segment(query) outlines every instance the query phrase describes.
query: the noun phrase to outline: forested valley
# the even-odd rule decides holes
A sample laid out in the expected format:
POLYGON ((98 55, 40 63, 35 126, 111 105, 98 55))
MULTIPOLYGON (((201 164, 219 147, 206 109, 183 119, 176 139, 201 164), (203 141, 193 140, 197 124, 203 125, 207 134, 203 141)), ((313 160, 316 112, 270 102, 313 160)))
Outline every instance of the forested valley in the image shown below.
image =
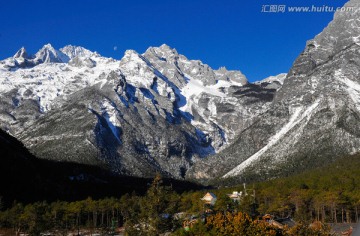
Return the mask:
POLYGON ((127 193, 118 198, 111 197, 98 199, 87 198, 79 201, 60 201, 48 202, 44 201, 26 204, 14 201, 11 206, 2 205, 2 209, 0 213, 0 227, 15 234, 20 232, 35 235, 46 232, 51 232, 55 235, 66 235, 77 230, 90 233, 95 232, 105 235, 114 233, 120 227, 124 228, 127 235, 157 235, 168 232, 177 235, 255 235, 262 232, 267 235, 330 235, 330 229, 328 223, 358 222, 360 206, 360 181, 358 177, 360 173, 360 157, 356 155, 344 158, 323 168, 318 169, 294 176, 257 183, 240 183, 236 186, 191 191, 177 192, 172 189, 171 185, 165 183, 160 175, 156 176, 145 194, 127 193), (291 217, 296 222, 296 226, 291 228, 279 228, 260 220, 266 213, 278 218, 291 217), (208 192, 212 192, 217 198, 216 203, 212 206, 205 205, 201 198, 208 192), (244 193, 239 201, 234 201, 227 196, 235 191, 244 193), (186 230, 183 223, 187 220, 193 220, 191 227, 186 230), (317 228, 308 227, 315 222, 319 223, 317 228))

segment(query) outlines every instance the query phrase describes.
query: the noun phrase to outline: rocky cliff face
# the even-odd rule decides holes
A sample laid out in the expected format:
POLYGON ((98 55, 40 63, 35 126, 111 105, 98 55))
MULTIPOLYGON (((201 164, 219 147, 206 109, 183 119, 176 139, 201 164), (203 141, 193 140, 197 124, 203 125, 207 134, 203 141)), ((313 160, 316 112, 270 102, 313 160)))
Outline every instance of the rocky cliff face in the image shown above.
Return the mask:
POLYGON ((28 54, 23 47, 14 57, 1 61, 0 68, 0 114, 1 128, 7 130, 24 142, 29 149, 39 157, 47 159, 103 166, 116 173, 137 176, 152 176, 156 171, 170 177, 183 178, 196 160, 219 152, 232 143, 240 130, 251 124, 254 117, 265 111, 272 100, 279 85, 271 86, 272 83, 250 84, 240 71, 229 71, 224 68, 215 70, 197 60, 190 60, 167 45, 149 48, 143 55, 129 49, 120 61, 104 57, 81 47, 67 46, 57 51, 49 43, 33 56, 28 54))
POLYGON ((276 94, 275 98, 268 111, 254 119, 252 124, 248 128, 241 131, 234 143, 218 155, 198 163, 193 168, 191 176, 201 178, 223 177, 250 178, 269 178, 281 175, 285 175, 322 165, 349 153, 355 153, 360 151, 360 131, 359 127, 360 117, 360 45, 358 40, 360 36, 360 24, 358 20, 360 16, 360 2, 351 0, 346 6, 353 7, 353 11, 336 13, 334 19, 324 31, 308 42, 305 49, 295 61, 282 86, 276 94), (219 163, 225 163, 219 168, 212 168, 219 163))

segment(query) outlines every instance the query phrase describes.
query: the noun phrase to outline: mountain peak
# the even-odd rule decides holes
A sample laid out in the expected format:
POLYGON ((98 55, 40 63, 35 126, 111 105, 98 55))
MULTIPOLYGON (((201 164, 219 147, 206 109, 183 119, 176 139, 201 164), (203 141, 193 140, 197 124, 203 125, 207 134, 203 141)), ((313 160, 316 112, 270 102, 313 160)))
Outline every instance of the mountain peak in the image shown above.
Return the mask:
POLYGON ((55 50, 53 46, 49 43, 45 44, 43 47, 43 48, 52 49, 50 50, 55 50))
POLYGON ((68 56, 71 60, 72 59, 76 57, 89 57, 95 54, 91 51, 83 47, 79 46, 68 45, 58 50, 68 56))
POLYGON ((122 59, 120 60, 123 61, 129 61, 140 60, 140 54, 134 50, 133 50, 129 49, 131 50, 126 50, 122 59))
POLYGON ((175 55, 178 55, 178 53, 176 49, 174 48, 172 48, 166 44, 163 44, 159 47, 157 48, 159 49, 163 52, 175 55))
POLYGON ((45 45, 35 54, 35 61, 38 63, 65 63, 69 61, 69 57, 63 53, 57 50, 49 43, 45 45))
POLYGON ((170 46, 166 44, 162 44, 159 48, 162 50, 166 51, 173 50, 174 50, 174 49, 170 47, 170 46))
POLYGON ((165 44, 163 44, 159 47, 149 47, 144 54, 145 55, 154 55, 159 58, 168 59, 174 58, 179 56, 179 55, 176 49, 169 46, 165 44))
POLYGON ((225 66, 221 66, 218 70, 219 72, 221 72, 219 71, 224 72, 228 71, 226 67, 225 66))
POLYGON ((125 51, 124 56, 124 57, 127 56, 135 55, 139 55, 139 53, 134 50, 130 49, 129 49, 125 51))
POLYGON ((28 55, 25 48, 23 47, 20 49, 19 49, 13 57, 16 58, 26 58, 24 59, 28 58, 28 55))
POLYGON ((360 28, 358 25, 358 20, 360 17, 360 1, 350 1, 343 6, 346 11, 339 10, 335 13, 333 21, 331 21, 325 29, 313 39, 308 41, 306 47, 306 51, 317 64, 327 61, 331 56, 336 54, 341 51, 346 47, 353 44, 357 44, 360 45, 360 28))
POLYGON ((139 68, 138 69, 143 66, 144 68, 147 66, 146 62, 144 62, 144 58, 137 52, 134 50, 126 50, 123 57, 120 61, 120 65, 124 66, 130 70, 131 70, 135 68, 139 68), (142 66, 140 66, 141 64, 142 66))

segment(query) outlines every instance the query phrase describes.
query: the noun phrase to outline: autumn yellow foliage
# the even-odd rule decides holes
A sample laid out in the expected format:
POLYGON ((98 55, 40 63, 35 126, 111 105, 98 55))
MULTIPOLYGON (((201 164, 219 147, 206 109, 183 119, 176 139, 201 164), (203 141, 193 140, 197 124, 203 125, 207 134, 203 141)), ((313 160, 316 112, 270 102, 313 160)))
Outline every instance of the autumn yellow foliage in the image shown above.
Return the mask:
POLYGON ((261 220, 252 220, 250 216, 245 213, 240 212, 236 213, 225 212, 219 212, 206 218, 205 223, 199 222, 199 225, 194 227, 188 232, 178 232, 174 235, 207 235, 211 236, 214 235, 221 236, 219 235, 230 236, 248 236, 305 236, 320 236, 331 235, 328 227, 322 225, 319 227, 314 228, 307 224, 303 223, 298 223, 295 227, 291 228, 286 227, 280 228, 269 223, 261 220))

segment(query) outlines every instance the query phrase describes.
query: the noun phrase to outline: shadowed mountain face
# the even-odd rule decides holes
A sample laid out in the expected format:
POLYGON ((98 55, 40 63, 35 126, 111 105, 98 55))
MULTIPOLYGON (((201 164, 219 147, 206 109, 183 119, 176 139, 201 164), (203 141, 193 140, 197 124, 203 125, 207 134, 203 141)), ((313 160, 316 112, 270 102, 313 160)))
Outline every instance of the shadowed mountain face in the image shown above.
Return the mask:
POLYGON ((308 42, 305 49, 295 61, 282 86, 277 92, 275 98, 267 111, 256 118, 248 128, 242 130, 233 144, 224 150, 218 155, 198 163, 193 168, 191 176, 200 178, 229 177, 248 179, 256 178, 265 179, 281 175, 288 175, 308 169, 323 165, 347 154, 352 154, 360 151, 360 50, 360 25, 358 21, 360 14, 360 3, 356 1, 351 1, 346 5, 354 7, 352 12, 337 12, 333 20, 324 31, 308 42))
MULTIPOLYGON (((62 163, 45 160, 37 159, 15 138, 0 130, 0 148, 1 152, 0 159, 1 164, 0 167, 0 196, 5 207, 10 206, 14 200, 26 203, 45 200, 49 201, 64 200, 75 200, 84 199, 90 196, 94 198, 100 198, 114 196, 120 196, 126 193, 130 193, 134 191, 140 194, 144 193, 147 189, 152 180, 131 177, 115 176, 108 171, 99 167, 70 163, 62 163)), ((170 180, 165 180, 165 184, 171 184, 176 191, 182 191, 190 189, 200 189, 201 186, 185 182, 170 180)))

